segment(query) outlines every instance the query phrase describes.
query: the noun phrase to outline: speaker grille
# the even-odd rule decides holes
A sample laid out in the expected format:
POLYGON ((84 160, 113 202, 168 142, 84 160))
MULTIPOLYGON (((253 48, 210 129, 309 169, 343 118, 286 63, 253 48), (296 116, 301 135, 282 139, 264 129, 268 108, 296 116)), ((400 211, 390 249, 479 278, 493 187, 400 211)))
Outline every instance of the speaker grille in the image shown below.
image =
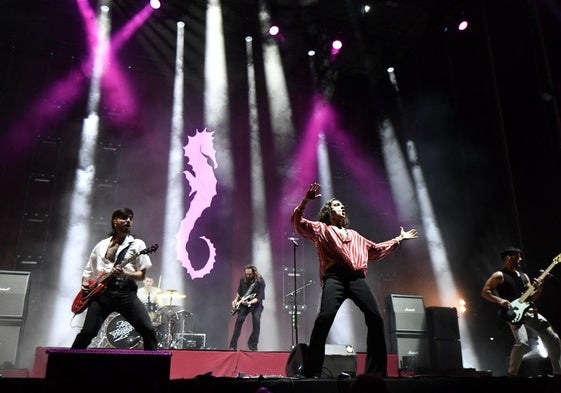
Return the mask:
POLYGON ((433 339, 430 343, 431 361, 433 369, 442 371, 443 370, 449 370, 462 369, 463 365, 461 349, 461 342, 458 340, 437 340, 433 339))
POLYGON ((427 325, 423 297, 421 296, 391 294, 386 296, 386 304, 388 315, 389 332, 407 332, 424 333, 427 329, 427 325))
POLYGON ((9 320, 0 320, 0 368, 14 368, 17 364, 17 358, 18 346, 20 341, 21 325, 19 321, 9 320))
POLYGON ((460 339, 458 316, 456 308, 444 307, 429 307, 426 309, 427 325, 428 329, 433 339, 444 339, 455 340, 460 339))
POLYGON ((25 307, 26 303, 29 277, 30 272, 4 271, 0 271, 0 318, 10 318, 23 319, 25 314, 25 307))
POLYGON ((421 370, 426 370, 431 369, 431 359, 428 338, 425 334, 417 333, 392 333, 390 343, 390 351, 397 354, 398 360, 398 366, 400 369, 421 370))

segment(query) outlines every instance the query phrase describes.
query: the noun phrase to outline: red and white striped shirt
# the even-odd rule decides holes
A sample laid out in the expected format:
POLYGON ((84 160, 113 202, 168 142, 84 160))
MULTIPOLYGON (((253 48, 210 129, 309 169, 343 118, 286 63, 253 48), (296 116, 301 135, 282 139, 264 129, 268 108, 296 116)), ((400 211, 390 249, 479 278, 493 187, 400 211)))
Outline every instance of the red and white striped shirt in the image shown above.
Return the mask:
POLYGON ((367 263, 379 260, 385 257, 395 250, 399 246, 399 242, 395 238, 381 243, 376 243, 363 237, 356 231, 347 228, 347 237, 343 241, 332 225, 328 225, 322 222, 316 221, 310 221, 302 216, 303 212, 302 209, 296 208, 293 213, 291 220, 297 233, 301 236, 312 241, 316 247, 319 259, 319 268, 320 278, 322 278, 325 271, 329 268, 336 265, 346 266, 355 271, 363 271, 365 275, 367 271, 367 263))

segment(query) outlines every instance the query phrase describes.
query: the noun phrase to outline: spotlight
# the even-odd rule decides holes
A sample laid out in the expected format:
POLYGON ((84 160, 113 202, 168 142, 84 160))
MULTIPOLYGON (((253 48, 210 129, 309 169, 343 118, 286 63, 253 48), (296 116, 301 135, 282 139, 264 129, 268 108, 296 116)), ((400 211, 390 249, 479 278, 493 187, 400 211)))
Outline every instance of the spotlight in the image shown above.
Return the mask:
POLYGON ((250 36, 246 36, 245 39, 246 42, 252 42, 252 37, 250 36))
POLYGON ((182 28, 186 25, 185 24, 183 21, 179 21, 178 23, 177 21, 177 26, 181 28, 182 28))
POLYGON ((309 50, 307 53, 309 57, 311 57, 315 55, 315 51, 313 50, 309 50))
POLYGON ((161 6, 161 2, 158 0, 150 0, 150 4, 153 9, 159 9, 161 6))
POLYGON ((272 36, 276 36, 279 32, 280 31, 278 26, 272 25, 274 26, 271 26, 269 30, 269 34, 272 36))
POLYGON ((457 302, 459 303, 459 307, 458 309, 462 315, 463 314, 467 311, 467 304, 464 299, 461 299, 457 302))
POLYGON ((339 52, 343 45, 341 41, 339 40, 334 40, 331 45, 331 54, 332 58, 339 53, 339 52))
POLYGON ((388 73, 393 73, 395 71, 394 67, 388 67, 387 70, 388 73))
POLYGON ((458 25, 458 29, 459 31, 463 31, 467 29, 469 24, 467 20, 462 20, 458 25))
POLYGON ((107 12, 109 11, 109 7, 106 5, 102 5, 100 8, 102 12, 107 12))

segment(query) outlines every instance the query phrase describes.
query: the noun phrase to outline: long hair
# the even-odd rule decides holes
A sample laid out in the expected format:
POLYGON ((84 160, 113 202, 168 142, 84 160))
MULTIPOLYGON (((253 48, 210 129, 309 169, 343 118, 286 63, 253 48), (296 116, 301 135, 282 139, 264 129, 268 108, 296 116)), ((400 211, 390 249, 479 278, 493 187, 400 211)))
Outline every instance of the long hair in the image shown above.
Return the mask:
MULTIPOLYGON (((332 224, 331 217, 332 219, 332 213, 331 206, 332 202, 338 200, 337 198, 331 198, 331 199, 324 203, 319 212, 317 218, 317 220, 324 223, 328 225, 332 224)), ((348 217, 344 217, 343 223, 343 227, 348 227, 349 223, 348 217)))
POLYGON ((249 264, 244 267, 244 271, 248 269, 251 269, 254 274, 255 280, 255 281, 260 282, 261 282, 261 275, 258 273, 257 268, 255 265, 249 264))
POLYGON ((116 210, 112 213, 111 222, 111 231, 108 236, 113 236, 116 234, 114 225, 113 224, 113 220, 116 218, 120 218, 125 219, 130 217, 132 220, 134 216, 132 209, 128 208, 121 208, 116 210))

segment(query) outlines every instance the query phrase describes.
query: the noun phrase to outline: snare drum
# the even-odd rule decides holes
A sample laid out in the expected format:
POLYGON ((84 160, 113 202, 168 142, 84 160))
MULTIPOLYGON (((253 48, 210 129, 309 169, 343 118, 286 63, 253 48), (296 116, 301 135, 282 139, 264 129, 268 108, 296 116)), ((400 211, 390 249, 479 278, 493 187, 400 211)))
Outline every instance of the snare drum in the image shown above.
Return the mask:
POLYGON ((105 333, 106 338, 109 345, 114 348, 126 348, 133 349, 142 346, 142 339, 140 335, 124 317, 117 313, 111 313, 106 322, 105 333))

